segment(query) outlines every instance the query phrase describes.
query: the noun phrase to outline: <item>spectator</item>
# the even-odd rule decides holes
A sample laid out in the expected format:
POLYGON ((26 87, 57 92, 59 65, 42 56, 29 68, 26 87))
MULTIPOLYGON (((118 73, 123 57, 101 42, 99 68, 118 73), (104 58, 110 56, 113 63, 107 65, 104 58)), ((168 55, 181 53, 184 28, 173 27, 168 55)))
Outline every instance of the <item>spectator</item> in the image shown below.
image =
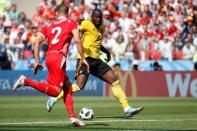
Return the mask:
POLYGON ((193 19, 190 15, 189 17, 184 19, 184 23, 183 28, 181 34, 182 41, 184 42, 185 39, 189 33, 192 33, 192 21, 193 19))
POLYGON ((187 40, 183 48, 183 59, 188 60, 192 60, 196 50, 194 46, 195 45, 192 45, 191 41, 187 40))
POLYGON ((43 16, 46 15, 48 6, 49 6, 48 1, 49 0, 42 0, 42 1, 39 6, 39 14, 43 16))
POLYGON ((173 15, 172 17, 172 13, 170 17, 169 15, 169 26, 167 30, 169 36, 171 36, 173 38, 176 34, 178 32, 178 28, 175 24, 175 19, 173 15))
POLYGON ((134 56, 134 51, 133 53, 134 47, 134 38, 130 38, 129 41, 129 42, 126 47, 125 52, 125 59, 129 61, 130 61, 134 60, 136 56, 134 56))
POLYGON ((132 70, 135 71, 139 71, 139 65, 138 60, 133 60, 132 65, 132 70))
POLYGON ((22 42, 21 36, 18 36, 14 39, 13 46, 11 49, 14 54, 14 60, 17 62, 20 58, 21 60, 23 55, 22 52, 23 54, 24 44, 22 42))
POLYGON ((12 69, 11 63, 8 59, 7 51, 5 45, 0 44, 0 70, 5 70, 12 69))
POLYGON ((139 42, 139 54, 140 52, 139 56, 140 54, 140 59, 143 60, 147 59, 146 58, 146 52, 151 41, 150 40, 148 37, 147 31, 145 31, 145 32, 142 37, 142 38, 139 42))
MULTIPOLYGON (((1 16, 0 19, 0 36, 3 36, 4 28, 5 28, 3 24, 4 24, 4 19, 6 18, 1 16)), ((0 40, 1 42, 1 38, 0 40)))
POLYGON ((196 48, 197 46, 197 27, 195 26, 192 27, 193 33, 192 37, 193 39, 193 44, 196 48))
POLYGON ((131 24, 131 20, 132 19, 128 18, 128 13, 126 12, 121 12, 121 17, 119 19, 120 26, 123 32, 127 32, 129 28, 128 28, 131 24))
POLYGON ((19 11, 17 9, 17 5, 16 4, 12 4, 9 12, 9 18, 12 20, 18 20, 20 12, 19 14, 19 11))
POLYGON ((116 41, 113 46, 112 48, 112 52, 116 61, 118 61, 125 58, 124 54, 125 52, 126 47, 128 43, 125 42, 123 34, 119 34, 119 35, 116 40, 116 41))
POLYGON ((18 22, 19 25, 25 25, 26 19, 27 21, 26 13, 24 12, 20 12, 18 22))
POLYGON ((162 57, 162 60, 170 60, 171 62, 172 58, 172 51, 173 45, 172 47, 172 42, 170 41, 168 36, 164 36, 164 38, 159 41, 159 49, 161 53, 162 57))
POLYGON ((163 67, 156 61, 151 65, 153 69, 153 71, 162 71, 163 69, 163 67))
POLYGON ((116 63, 113 65, 113 69, 115 73, 118 73, 122 71, 120 63, 116 63))

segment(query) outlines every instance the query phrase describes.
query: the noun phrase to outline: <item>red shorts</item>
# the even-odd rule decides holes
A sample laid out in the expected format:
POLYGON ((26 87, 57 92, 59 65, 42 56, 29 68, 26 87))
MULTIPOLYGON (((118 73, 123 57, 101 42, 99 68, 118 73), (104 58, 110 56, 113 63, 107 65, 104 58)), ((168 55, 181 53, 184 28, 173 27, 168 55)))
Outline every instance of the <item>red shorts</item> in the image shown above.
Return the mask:
POLYGON ((61 88, 64 86, 65 81, 69 80, 68 76, 66 74, 66 57, 61 53, 47 53, 46 56, 46 61, 45 59, 46 66, 48 70, 47 82, 50 84, 58 87, 61 88))

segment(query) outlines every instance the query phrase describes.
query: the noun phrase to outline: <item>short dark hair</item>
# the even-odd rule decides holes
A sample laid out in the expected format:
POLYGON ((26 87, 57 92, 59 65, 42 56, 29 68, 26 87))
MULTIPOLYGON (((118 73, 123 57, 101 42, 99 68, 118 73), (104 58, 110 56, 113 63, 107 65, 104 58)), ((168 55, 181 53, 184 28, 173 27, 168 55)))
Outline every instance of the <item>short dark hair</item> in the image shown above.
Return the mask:
POLYGON ((55 10, 55 11, 59 13, 63 13, 68 14, 69 10, 68 6, 65 5, 65 4, 61 4, 57 6, 55 10))
POLYGON ((114 67, 118 67, 116 66, 121 67, 120 63, 116 63, 112 66, 114 67))
POLYGON ((96 8, 92 11, 92 15, 99 13, 103 14, 102 13, 102 10, 101 10, 97 8, 96 8))

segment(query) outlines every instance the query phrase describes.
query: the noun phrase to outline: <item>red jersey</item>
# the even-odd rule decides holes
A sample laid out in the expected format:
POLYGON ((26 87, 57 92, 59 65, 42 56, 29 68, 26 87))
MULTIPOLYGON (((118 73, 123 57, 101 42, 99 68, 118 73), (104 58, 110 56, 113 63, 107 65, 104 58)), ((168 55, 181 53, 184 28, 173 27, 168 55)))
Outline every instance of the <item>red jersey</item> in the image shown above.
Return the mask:
POLYGON ((46 52, 59 52, 63 51, 66 57, 67 54, 71 39, 72 39, 72 31, 78 29, 78 25, 77 22, 71 19, 63 17, 59 17, 58 19, 53 21, 52 23, 48 24, 42 28, 40 32, 46 40, 47 38, 48 40, 48 51, 46 52))

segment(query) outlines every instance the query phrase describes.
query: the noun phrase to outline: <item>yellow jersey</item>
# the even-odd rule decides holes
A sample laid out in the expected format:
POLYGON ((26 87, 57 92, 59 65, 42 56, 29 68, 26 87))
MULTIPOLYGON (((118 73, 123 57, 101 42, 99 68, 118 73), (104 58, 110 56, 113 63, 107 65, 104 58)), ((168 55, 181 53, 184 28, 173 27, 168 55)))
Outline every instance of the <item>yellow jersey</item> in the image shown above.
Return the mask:
POLYGON ((100 53, 101 42, 102 40, 103 34, 105 30, 105 29, 104 25, 102 25, 98 28, 97 29, 91 20, 84 20, 80 25, 80 31, 82 32, 82 36, 81 40, 83 45, 84 51, 84 53, 85 57, 89 57, 99 59, 100 53))

